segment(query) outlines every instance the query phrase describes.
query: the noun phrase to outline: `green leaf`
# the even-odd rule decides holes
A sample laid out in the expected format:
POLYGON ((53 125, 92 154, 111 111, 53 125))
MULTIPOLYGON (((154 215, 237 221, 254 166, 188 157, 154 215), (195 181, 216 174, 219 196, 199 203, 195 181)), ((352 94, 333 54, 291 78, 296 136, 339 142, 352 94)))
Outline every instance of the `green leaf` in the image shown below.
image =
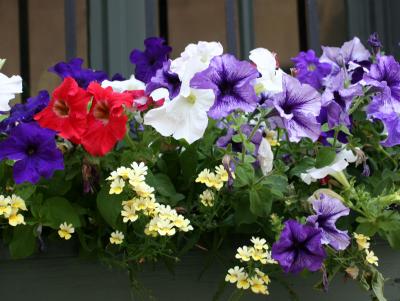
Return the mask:
POLYGON ((197 162, 198 158, 197 149, 196 145, 192 144, 191 147, 190 147, 183 152, 182 153, 179 158, 182 172, 182 175, 184 179, 187 183, 191 182, 192 178, 196 175, 197 162))
POLYGON ((397 228, 395 228, 391 231, 389 231, 385 233, 387 239, 390 245, 393 249, 400 250, 400 231, 397 226, 397 228))
POLYGON ((325 147, 326 148, 321 148, 318 152, 317 156, 316 157, 316 163, 315 167, 318 168, 320 168, 328 165, 333 162, 336 156, 336 152, 331 148, 325 147))
POLYGON ((165 174, 158 173, 160 174, 158 174, 153 175, 151 182, 153 182, 150 184, 150 180, 148 176, 148 181, 150 185, 156 189, 158 193, 162 195, 162 196, 171 197, 175 195, 176 193, 175 187, 169 177, 165 174))
POLYGON ((232 136, 232 141, 237 143, 241 143, 244 139, 245 141, 244 135, 240 134, 234 134, 236 135, 232 136))
POLYGON ((254 215, 259 216, 266 216, 270 213, 272 205, 272 198, 268 190, 266 189, 265 189, 258 191, 254 189, 249 190, 250 210, 254 215))
MULTIPOLYGON (((355 232, 361 234, 372 237, 374 235, 375 235, 379 228, 377 225, 370 223, 360 223, 357 228, 355 232)), ((359 217, 355 220, 359 221, 359 217)))
POLYGON ((250 207, 248 194, 236 194, 233 199, 235 200, 232 204, 233 208, 235 209, 235 213, 234 217, 236 225, 239 226, 242 224, 250 224, 255 222, 256 220, 256 216, 250 211, 250 207))
POLYGON ((43 184, 47 187, 46 190, 46 195, 53 196, 60 196, 64 195, 71 189, 72 183, 71 181, 66 181, 65 178, 65 173, 61 171, 56 171, 53 177, 49 180, 42 180, 43 184))
POLYGON ((288 182, 286 176, 282 175, 270 175, 264 179, 261 183, 262 185, 267 186, 273 195, 280 198, 284 196, 284 193, 286 193, 288 188, 288 182))
POLYGON ((383 293, 384 289, 384 278, 381 273, 376 270, 374 270, 372 282, 372 289, 378 301, 387 301, 387 299, 385 298, 383 293))
POLYGON ((27 184, 22 184, 17 186, 15 191, 14 193, 26 201, 27 200, 35 193, 36 187, 35 185, 27 184))
POLYGON ((60 224, 66 222, 73 225, 76 228, 81 226, 80 218, 74 207, 67 199, 60 197, 51 197, 53 198, 46 199, 43 204, 41 208, 40 213, 43 223, 44 224, 49 226, 55 229, 59 228, 60 224))
POLYGON ((298 162, 295 165, 289 172, 290 176, 300 176, 300 174, 315 166, 315 159, 314 159, 310 157, 305 157, 298 162))
POLYGON ((118 195, 112 194, 110 196, 108 187, 103 187, 98 194, 96 202, 97 203, 97 207, 101 215, 104 219, 112 228, 117 229, 117 221, 121 213, 122 207, 122 202, 127 199, 122 194, 118 195))
POLYGON ((243 163, 245 164, 240 164, 236 167, 235 174, 234 186, 237 187, 242 187, 248 185, 249 185, 253 182, 254 176, 254 170, 253 166, 249 163, 243 163))
POLYGON ((35 252, 37 245, 36 239, 34 235, 34 226, 21 225, 16 227, 15 226, 13 233, 13 237, 9 245, 9 250, 12 257, 16 259, 20 258, 24 258, 30 256, 35 252))

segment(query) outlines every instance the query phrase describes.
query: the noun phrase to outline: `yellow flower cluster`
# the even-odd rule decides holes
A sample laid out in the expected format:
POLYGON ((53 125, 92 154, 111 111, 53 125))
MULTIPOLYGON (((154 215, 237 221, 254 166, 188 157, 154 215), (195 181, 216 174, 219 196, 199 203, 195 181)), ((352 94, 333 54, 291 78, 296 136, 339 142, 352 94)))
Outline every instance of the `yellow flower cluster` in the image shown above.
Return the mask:
POLYGON ((235 256, 239 261, 247 263, 247 267, 242 267, 236 266, 228 270, 225 281, 232 283, 236 283, 236 287, 239 289, 250 289, 257 294, 269 294, 268 289, 268 285, 270 282, 270 278, 262 271, 256 265, 261 263, 261 265, 270 264, 276 264, 276 261, 272 259, 270 251, 265 239, 254 237, 250 240, 253 244, 251 247, 247 246, 239 247, 235 256))
MULTIPOLYGON (((213 172, 208 169, 207 168, 200 172, 198 176, 195 181, 199 183, 205 184, 206 186, 210 188, 214 188, 218 191, 223 187, 224 183, 228 181, 229 177, 228 173, 225 169, 223 165, 220 165, 215 168, 215 172, 213 172)), ((232 177, 234 177, 233 171, 232 173, 232 177)))
POLYGON ((206 207, 212 207, 214 204, 215 195, 213 191, 211 189, 207 189, 201 193, 199 197, 200 198, 200 202, 206 207))
POLYGON ((193 230, 189 220, 184 218, 168 205, 162 205, 156 201, 154 193, 154 188, 148 185, 145 181, 145 177, 147 174, 147 167, 143 162, 139 163, 133 162, 130 168, 120 167, 110 175, 107 179, 111 181, 110 190, 109 194, 120 194, 128 181, 130 187, 136 195, 128 201, 121 202, 123 207, 121 213, 124 223, 133 222, 137 220, 142 215, 151 218, 145 227, 144 231, 146 235, 157 236, 171 236, 175 234, 177 230, 185 232, 193 230))
POLYGON ((358 247, 359 250, 365 250, 366 254, 366 256, 365 260, 370 264, 378 266, 378 258, 374 253, 372 250, 369 250, 370 246, 370 237, 369 237, 362 234, 353 233, 354 237, 356 240, 358 247))
POLYGON ((18 196, 14 194, 10 197, 6 197, 2 195, 0 195, 0 215, 9 220, 8 221, 9 225, 14 226, 16 226, 20 224, 25 224, 24 216, 20 213, 21 209, 23 211, 27 211, 27 208, 24 200, 18 196))
POLYGON ((110 243, 112 244, 116 244, 117 245, 122 244, 122 243, 124 239, 124 234, 121 232, 117 230, 116 231, 111 233, 110 239, 110 243))
POLYGON ((69 240, 72 236, 72 235, 75 231, 75 230, 72 224, 67 224, 67 222, 63 222, 65 223, 60 224, 59 228, 58 233, 60 237, 66 240, 69 240))

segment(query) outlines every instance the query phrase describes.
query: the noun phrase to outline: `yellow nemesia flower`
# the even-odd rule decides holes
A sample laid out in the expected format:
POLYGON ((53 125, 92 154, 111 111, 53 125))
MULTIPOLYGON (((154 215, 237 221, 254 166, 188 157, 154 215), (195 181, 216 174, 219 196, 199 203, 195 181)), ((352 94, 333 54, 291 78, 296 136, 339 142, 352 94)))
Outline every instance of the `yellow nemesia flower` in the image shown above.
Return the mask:
POLYGON ((179 215, 172 221, 175 227, 176 227, 180 230, 184 232, 187 232, 193 230, 193 228, 190 224, 190 222, 189 220, 184 218, 182 215, 179 215))
POLYGON ((124 239, 124 234, 121 232, 117 230, 116 231, 111 233, 110 239, 110 243, 113 244, 118 244, 116 245, 122 244, 122 243, 124 239))
POLYGON ((268 285, 271 281, 268 275, 267 275, 263 272, 257 268, 255 270, 258 276, 263 280, 266 285, 268 285))
POLYGON ((211 207, 215 204, 214 203, 215 196, 213 191, 209 189, 207 189, 201 193, 199 197, 202 204, 207 207, 211 207))
POLYGON ((241 273, 243 274, 238 275, 238 277, 236 285, 238 289, 248 289, 250 287, 250 283, 248 278, 248 274, 244 272, 245 273, 241 273))
POLYGON ((20 210, 27 211, 27 208, 24 200, 18 196, 14 194, 13 194, 10 199, 10 204, 12 208, 15 208, 20 210))
POLYGON ((239 268, 238 266, 233 267, 235 268, 230 268, 225 278, 225 281, 228 282, 232 283, 236 283, 241 276, 243 276, 244 272, 243 273, 244 268, 243 267, 239 268))
POLYGON ((378 260, 379 260, 377 256, 375 256, 374 252, 367 249, 366 252, 367 256, 366 257, 366 261, 371 264, 374 265, 378 266, 378 260))
POLYGON ((369 249, 370 245, 369 241, 370 239, 369 237, 362 234, 353 233, 354 237, 355 238, 358 245, 358 249, 361 250, 365 249, 369 249))
POLYGON ((163 219, 158 219, 156 224, 157 226, 157 232, 162 236, 171 236, 175 234, 176 232, 176 231, 171 221, 163 219))
POLYGON ((250 279, 250 283, 251 289, 254 293, 259 294, 268 294, 267 286, 265 284, 264 286, 264 281, 262 279, 255 276, 250 279))
POLYGON ((125 181, 123 179, 119 178, 117 178, 111 183, 110 188, 109 194, 118 194, 122 193, 123 189, 125 185, 125 181))
POLYGON ((254 251, 254 249, 253 248, 249 248, 246 246, 242 246, 244 247, 239 247, 237 250, 237 255, 236 253, 235 258, 239 259, 242 261, 250 261, 251 258, 254 251))
POLYGON ((223 165, 220 165, 215 168, 215 169, 217 177, 219 177, 220 180, 224 182, 227 182, 229 178, 228 172, 225 169, 223 165))
POLYGON ((121 215, 123 218, 123 222, 126 223, 129 221, 132 222, 136 221, 138 218, 139 217, 133 205, 125 205, 124 207, 123 205, 123 210, 121 211, 121 215))
POLYGON ((252 236, 251 241, 253 244, 255 249, 257 250, 261 250, 265 249, 266 250, 268 249, 268 245, 266 244, 266 240, 263 238, 253 237, 252 236))
POLYGON ((2 195, 0 195, 0 215, 10 215, 11 213, 10 199, 9 197, 5 197, 2 195))
POLYGON ((141 182, 139 185, 135 186, 134 187, 135 192, 141 197, 152 197, 154 192, 154 188, 149 186, 149 185, 144 182, 141 182))
POLYGON ((199 173, 198 177, 196 178, 195 182, 198 182, 204 184, 209 181, 208 180, 209 178, 211 173, 209 169, 205 168, 207 169, 205 169, 199 173))
POLYGON ((116 173, 117 173, 119 177, 124 178, 122 179, 127 180, 129 177, 129 175, 132 170, 129 168, 123 167, 119 167, 118 169, 117 167, 116 173))
POLYGON ((16 226, 20 224, 25 224, 24 217, 22 214, 18 213, 20 211, 16 208, 11 208, 11 210, 9 214, 5 215, 4 216, 8 219, 9 225, 14 226, 16 226))
POLYGON ((70 239, 72 235, 71 234, 75 232, 75 230, 72 224, 68 224, 65 222, 61 224, 59 228, 58 233, 60 237, 66 239, 64 240, 68 240, 70 239))
POLYGON ((148 167, 143 163, 145 162, 140 162, 138 165, 137 162, 133 162, 131 165, 132 169, 136 175, 141 175, 146 176, 147 174, 148 167))

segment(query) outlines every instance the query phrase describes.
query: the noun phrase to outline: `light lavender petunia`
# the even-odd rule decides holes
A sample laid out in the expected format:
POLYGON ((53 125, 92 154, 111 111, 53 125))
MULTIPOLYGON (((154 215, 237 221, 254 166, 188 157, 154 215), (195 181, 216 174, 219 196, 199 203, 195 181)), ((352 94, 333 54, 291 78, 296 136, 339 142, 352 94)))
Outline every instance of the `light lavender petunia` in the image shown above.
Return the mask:
POLYGON ((203 71, 196 74, 191 81, 191 87, 201 89, 213 89, 216 96, 216 100, 208 113, 211 118, 216 119, 225 117, 236 110, 241 110, 247 112, 253 111, 256 107, 258 99, 254 89, 253 82, 259 74, 256 68, 247 62, 237 60, 233 55, 225 54, 224 55, 215 57, 211 60, 209 67, 203 71))
POLYGON ((315 215, 310 215, 307 219, 308 224, 312 225, 319 229, 321 229, 322 233, 322 237, 321 242, 324 244, 328 244, 336 250, 343 250, 347 248, 350 242, 350 238, 346 231, 343 231, 336 228, 336 222, 340 217, 349 215, 350 209, 343 205, 343 203, 339 199, 329 196, 326 194, 321 193, 318 197, 312 201, 312 206, 315 212, 315 215))
POLYGON ((298 142, 301 138, 306 137, 314 141, 317 140, 321 132, 319 123, 317 122, 316 117, 320 114, 321 106, 321 95, 314 88, 307 84, 301 84, 297 79, 287 75, 283 75, 283 92, 271 96, 271 100, 268 100, 268 104, 274 106, 276 114, 272 117, 270 121, 279 127, 285 128, 288 132, 289 140, 293 142, 298 142))

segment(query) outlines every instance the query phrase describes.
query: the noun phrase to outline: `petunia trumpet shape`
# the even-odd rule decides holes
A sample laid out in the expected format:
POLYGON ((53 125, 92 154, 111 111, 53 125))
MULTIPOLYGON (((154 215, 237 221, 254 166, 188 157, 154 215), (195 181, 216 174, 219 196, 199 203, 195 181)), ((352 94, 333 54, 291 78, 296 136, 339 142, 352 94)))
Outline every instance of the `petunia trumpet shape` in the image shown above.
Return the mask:
POLYGON ((9 111, 10 109, 9 101, 13 99, 14 98, 16 93, 17 94, 22 93, 22 78, 19 76, 14 75, 10 77, 8 77, 2 73, 0 73, 0 111, 9 111))
POLYGON ((144 124, 153 126, 162 136, 172 136, 176 139, 184 139, 190 144, 203 137, 203 136, 208 124, 208 118, 207 113, 211 106, 213 105, 215 97, 213 91, 209 89, 191 89, 191 93, 187 97, 181 94, 165 104, 161 107, 153 109, 147 112, 144 117, 144 124))
POLYGON ((349 215, 350 209, 343 205, 343 204, 339 199, 329 196, 322 193, 312 201, 312 205, 315 215, 312 215, 307 218, 307 223, 314 226, 322 231, 322 238, 321 242, 324 244, 328 244, 336 250, 344 250, 349 246, 350 242, 350 238, 346 231, 343 231, 336 228, 336 222, 340 217, 349 215))

